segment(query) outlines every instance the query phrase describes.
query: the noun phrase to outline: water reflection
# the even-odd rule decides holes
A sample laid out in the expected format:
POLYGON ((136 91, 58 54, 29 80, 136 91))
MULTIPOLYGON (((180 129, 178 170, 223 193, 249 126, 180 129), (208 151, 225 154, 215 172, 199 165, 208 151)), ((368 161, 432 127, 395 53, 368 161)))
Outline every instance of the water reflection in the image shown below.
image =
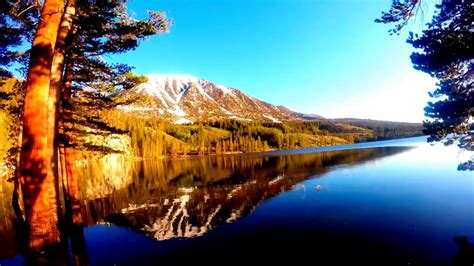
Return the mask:
MULTIPOLYGON (((193 263, 220 264, 232 259, 233 264, 248 264, 250 258, 270 264, 287 259, 297 264, 310 261, 334 265, 358 264, 371 265, 446 265, 450 263, 457 265, 473 261, 472 227, 473 195, 471 175, 454 170, 456 156, 444 147, 439 148, 421 144, 418 148, 388 147, 303 154, 280 154, 244 156, 219 156, 177 160, 144 161, 130 162, 120 155, 111 155, 103 159, 80 165, 81 211, 89 228, 70 228, 68 251, 61 250, 56 258, 47 258, 44 263, 62 265, 144 265, 193 263)), ((0 190, 0 259, 1 265, 37 264, 41 262, 14 255, 18 252, 14 243, 15 238, 11 207, 11 185, 2 183, 0 190)))
POLYGON ((458 252, 454 258, 451 264, 454 265, 472 265, 474 261, 474 243, 469 243, 468 237, 466 236, 458 236, 453 239, 454 243, 458 246, 459 251, 458 252))
POLYGON ((15 216, 12 206, 13 184, 6 181, 5 178, 1 178, 0 181, 0 243, 2 243, 0 246, 0 257, 9 257, 15 255, 17 249, 15 242, 14 224, 15 216))
POLYGON ((178 160, 140 161, 121 169, 127 169, 114 175, 110 172, 103 173, 100 163, 85 165, 82 179, 86 188, 83 192, 83 209, 88 225, 101 224, 113 224, 129 228, 145 234, 158 240, 164 240, 179 237, 193 237, 202 235, 222 224, 231 222, 251 212, 259 203, 290 189, 298 182, 316 175, 321 175, 336 167, 343 167, 375 160, 411 149, 406 147, 384 147, 368 149, 279 156, 220 156, 178 160), (99 189, 104 180, 111 180, 112 187, 108 187, 109 194, 104 197, 104 190, 99 189), (90 193, 98 189, 98 194, 90 193))

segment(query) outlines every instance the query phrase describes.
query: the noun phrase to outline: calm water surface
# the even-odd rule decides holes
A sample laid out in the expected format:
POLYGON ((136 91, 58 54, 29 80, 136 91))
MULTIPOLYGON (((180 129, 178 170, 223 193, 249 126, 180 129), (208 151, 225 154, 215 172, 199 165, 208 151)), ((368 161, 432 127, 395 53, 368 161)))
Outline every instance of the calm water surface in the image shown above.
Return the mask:
MULTIPOLYGON (((239 156, 216 156, 190 159, 151 161, 131 163, 122 162, 112 157, 107 161, 82 166, 82 210, 88 225, 84 230, 85 243, 76 248, 82 262, 92 265, 156 265, 189 263, 219 265, 227 264, 280 263, 289 259, 292 264, 303 263, 313 265, 460 265, 473 265, 474 245, 474 177, 472 172, 456 171, 460 155, 455 147, 432 146, 425 143, 426 138, 409 139, 324 148, 298 150, 239 156)), ((15 236, 8 204, 2 203, 4 215, 0 225, 0 265, 20 265, 25 263, 24 258, 16 252, 15 236)), ((3 190, 4 202, 8 198, 3 190)))

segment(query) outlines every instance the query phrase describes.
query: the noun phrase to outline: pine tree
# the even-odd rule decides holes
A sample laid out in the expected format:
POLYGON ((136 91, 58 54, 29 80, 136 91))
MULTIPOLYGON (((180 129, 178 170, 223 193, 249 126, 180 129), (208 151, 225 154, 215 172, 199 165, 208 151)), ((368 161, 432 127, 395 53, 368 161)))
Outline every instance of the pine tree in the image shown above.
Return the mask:
MULTIPOLYGON (((99 0, 91 2, 86 0, 68 1, 47 0, 43 3, 41 15, 36 1, 23 1, 3 1, 0 10, 0 23, 2 27, 0 45, 0 60, 3 64, 0 73, 3 77, 9 73, 7 68, 15 61, 26 64, 20 55, 25 54, 29 56, 23 119, 23 142, 20 159, 20 168, 23 181, 23 193, 25 200, 25 207, 30 236, 30 250, 38 250, 59 242, 58 219, 58 195, 56 185, 58 176, 57 141, 57 112, 59 100, 61 98, 63 110, 60 114, 71 124, 75 124, 70 106, 71 99, 81 99, 90 106, 101 107, 111 106, 111 101, 102 93, 129 88, 143 79, 130 74, 131 67, 122 64, 112 65, 102 59, 105 54, 122 53, 136 48, 141 40, 147 37, 167 30, 169 24, 163 14, 151 11, 148 18, 144 20, 136 20, 127 15, 125 7, 126 1, 115 1, 99 0), (32 40, 32 49, 19 53, 13 49, 22 42, 32 40), (63 9, 65 5, 74 9, 74 17, 63 9), (92 89, 93 93, 84 93, 83 88, 92 89)), ((65 165, 74 165, 73 153, 65 151, 67 155, 65 165)))
MULTIPOLYGON (((474 89, 474 33, 473 29, 474 17, 474 6, 471 1, 463 0, 444 0, 436 6, 436 13, 421 35, 411 33, 408 41, 417 51, 412 54, 411 59, 415 68, 430 75, 438 80, 437 88, 430 95, 433 99, 425 109, 425 114, 429 119, 424 122, 425 132, 430 135, 429 141, 442 141, 447 144, 458 143, 461 148, 469 150, 474 150, 474 89)), ((402 2, 394 0, 391 9, 383 14, 377 22, 390 23, 398 23, 393 31, 398 32, 416 12, 422 1, 418 0, 407 0, 402 2)), ((474 168, 473 160, 464 164, 459 168, 474 168)))
POLYGON ((39 126, 47 124, 48 118, 48 101, 51 69, 57 35, 61 18, 61 11, 64 5, 63 1, 55 0, 45 0, 40 21, 31 47, 28 73, 26 83, 26 90, 23 117, 23 141, 20 158, 20 169, 22 177, 22 189, 24 197, 25 211, 29 232, 29 248, 33 250, 39 250, 44 247, 60 243, 59 220, 58 215, 59 197, 55 176, 50 174, 55 163, 49 151, 48 140, 56 132, 50 132, 47 127, 39 126))
POLYGON ((7 78, 12 76, 11 67, 13 63, 20 61, 24 65, 23 70, 25 70, 27 61, 26 58, 30 51, 22 51, 20 52, 17 50, 23 42, 31 42, 33 38, 36 27, 41 10, 35 1, 24 1, 2 0, 0 3, 0 65, 0 83, 2 83, 2 79, 7 78))

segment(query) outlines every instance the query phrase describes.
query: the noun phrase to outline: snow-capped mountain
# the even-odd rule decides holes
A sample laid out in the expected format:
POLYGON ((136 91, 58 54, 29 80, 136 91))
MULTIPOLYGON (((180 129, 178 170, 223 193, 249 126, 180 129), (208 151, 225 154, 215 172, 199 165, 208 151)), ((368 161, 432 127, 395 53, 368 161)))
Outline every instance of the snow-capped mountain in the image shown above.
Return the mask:
POLYGON ((188 75, 175 75, 149 74, 147 82, 139 85, 132 89, 122 93, 121 96, 127 99, 137 98, 131 104, 125 105, 120 105, 119 108, 127 112, 150 112, 163 117, 168 118, 176 123, 187 123, 205 119, 222 119, 227 118, 249 120, 264 120, 276 122, 287 120, 310 120, 322 117, 314 115, 310 115, 294 112, 287 108, 282 106, 275 106, 252 97, 237 89, 215 84, 209 81, 188 75))

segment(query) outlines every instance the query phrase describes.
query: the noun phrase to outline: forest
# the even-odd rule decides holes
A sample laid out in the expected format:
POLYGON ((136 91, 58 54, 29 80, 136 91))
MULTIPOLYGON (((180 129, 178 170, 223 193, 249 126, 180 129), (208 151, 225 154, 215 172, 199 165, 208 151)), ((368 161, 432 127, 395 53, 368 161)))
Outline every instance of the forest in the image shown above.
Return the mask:
POLYGON ((125 133, 130 137, 133 155, 143 158, 155 158, 163 156, 179 156, 217 154, 240 153, 325 146, 356 143, 360 142, 418 136, 422 135, 422 125, 414 123, 386 122, 380 121, 355 119, 348 121, 329 120, 325 119, 317 121, 285 121, 281 123, 277 123, 266 121, 249 121, 232 119, 208 121, 202 121, 192 124, 183 125, 175 124, 157 117, 142 117, 116 110, 105 112, 100 116, 109 126, 119 132, 125 133))
MULTIPOLYGON (((173 24, 163 12, 149 11, 138 20, 127 11, 127 1, 50 0, 40 1, 21 1, 5 0, 0 6, 0 156, 0 176, 14 183, 14 195, 12 204, 18 218, 19 231, 26 232, 24 247, 31 254, 41 254, 75 236, 62 229, 82 228, 83 218, 81 213, 76 165, 83 155, 91 152, 99 154, 123 153, 136 158, 151 158, 250 152, 332 145, 415 136, 429 133, 431 141, 442 141, 447 144, 458 143, 462 149, 473 150, 473 53, 472 45, 474 38, 472 33, 473 7, 470 1, 459 0, 453 1, 444 0, 435 8, 439 11, 422 35, 410 35, 408 41, 417 51, 412 56, 413 66, 438 80, 437 87, 430 96, 434 99, 425 109, 427 119, 423 125, 352 119, 305 121, 290 121, 279 123, 234 120, 202 121, 189 125, 175 125, 158 117, 136 116, 120 112, 115 108, 119 103, 110 95, 131 88, 142 82, 144 77, 134 74, 132 66, 105 59, 112 55, 125 53, 137 49, 142 41, 152 36, 167 33, 173 24)), ((414 15, 423 0, 394 1, 391 7, 377 22, 396 24, 393 33, 399 32, 414 15)))
MULTIPOLYGON (((147 116, 140 113, 126 113, 117 108, 100 109, 96 103, 113 102, 113 97, 94 98, 87 100, 86 96, 76 103, 72 117, 75 125, 64 137, 69 139, 75 148, 87 158, 87 153, 96 152, 100 154, 113 153, 125 153, 135 158, 154 158, 217 154, 241 153, 326 146, 417 136, 422 135, 422 125, 418 123, 409 123, 356 119, 320 119, 316 121, 285 121, 281 123, 266 121, 251 121, 231 119, 222 120, 202 121, 191 124, 174 124, 161 116, 147 116), (96 136, 114 135, 123 141, 122 147, 115 147, 110 144, 111 140, 100 139, 96 136)), ((11 95, 3 102, 4 110, 0 114, 4 117, 3 121, 2 144, 2 157, 6 156, 10 149, 10 157, 16 157, 18 149, 18 138, 11 137, 19 134, 18 122, 14 115, 22 112, 17 107, 22 105, 21 95, 17 95, 18 90, 12 89, 22 83, 11 78, 0 89, 5 95, 11 95)))
POLYGON ((138 118, 129 114, 119 113, 115 111, 104 116, 112 126, 127 133, 130 137, 134 154, 140 157, 159 157, 164 155, 175 156, 236 153, 243 152, 252 152, 325 146, 355 143, 359 142, 417 136, 422 135, 422 124, 396 123, 387 123, 375 121, 361 121, 355 120, 351 123, 342 123, 338 121, 327 120, 315 121, 288 121, 280 123, 261 121, 227 120, 205 121, 187 125, 177 125, 155 118, 138 118))

